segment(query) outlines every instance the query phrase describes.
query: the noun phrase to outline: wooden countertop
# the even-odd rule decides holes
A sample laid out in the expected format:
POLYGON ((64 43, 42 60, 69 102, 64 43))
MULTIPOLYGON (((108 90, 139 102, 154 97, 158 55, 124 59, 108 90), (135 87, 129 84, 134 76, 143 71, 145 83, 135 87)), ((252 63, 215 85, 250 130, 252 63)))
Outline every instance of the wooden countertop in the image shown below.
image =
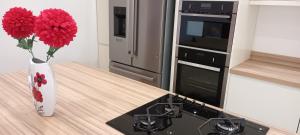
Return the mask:
POLYGON ((258 79, 272 82, 289 86, 300 88, 300 59, 298 58, 294 58, 283 56, 268 54, 257 52, 252 52, 252 55, 250 59, 243 63, 231 69, 231 73, 239 75, 246 76, 258 79))
MULTIPOLYGON (((118 134, 122 134, 104 123, 131 110, 168 93, 166 91, 111 73, 94 69, 75 63, 67 63, 69 64, 54 65, 54 69, 57 82, 57 102, 55 114, 53 117, 40 117, 35 111, 32 102, 31 91, 28 89, 26 77, 27 73, 24 71, 0 75, 0 132, 1 135, 20 134, 24 134, 28 135, 33 134, 63 134, 61 135, 70 134, 74 135, 79 134, 99 134, 103 135, 118 134)), ((284 133, 271 127, 268 135, 284 135, 284 133)))

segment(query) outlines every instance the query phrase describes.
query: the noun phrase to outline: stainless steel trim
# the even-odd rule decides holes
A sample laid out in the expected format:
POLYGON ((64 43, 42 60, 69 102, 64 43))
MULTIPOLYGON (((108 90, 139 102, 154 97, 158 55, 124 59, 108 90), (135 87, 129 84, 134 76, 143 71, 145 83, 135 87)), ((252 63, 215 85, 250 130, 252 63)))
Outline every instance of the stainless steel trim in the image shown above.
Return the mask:
POLYGON ((190 49, 203 51, 208 52, 216 53, 220 54, 224 54, 227 55, 231 53, 226 52, 218 51, 207 49, 199 48, 195 47, 191 47, 182 45, 177 45, 178 47, 190 49))
POLYGON ((181 64, 190 66, 200 68, 209 70, 219 72, 222 70, 219 68, 213 67, 200 64, 193 63, 180 60, 178 60, 178 63, 181 64))
POLYGON ((178 71, 177 66, 178 66, 177 61, 178 63, 178 59, 176 56, 175 61, 174 71, 173 84, 173 88, 171 92, 174 92, 175 94, 176 90, 176 86, 178 85, 176 85, 177 81, 177 73, 178 73, 177 69, 178 71))
POLYGON ((133 55, 137 56, 138 55, 137 52, 137 45, 138 33, 137 35, 138 31, 137 33, 138 25, 138 21, 137 23, 138 19, 138 0, 133 0, 134 6, 134 20, 133 24, 134 22, 133 33, 133 55))
POLYGON ((185 13, 179 12, 179 15, 183 16, 187 16, 202 17, 217 18, 222 18, 227 19, 232 18, 228 15, 217 15, 205 14, 201 14, 189 13, 185 13))
POLYGON ((174 40, 176 40, 176 44, 179 44, 180 40, 180 38, 181 34, 180 36, 181 30, 181 15, 178 14, 177 27, 176 39, 174 40))
POLYGON ((233 41, 234 35, 235 30, 236 20, 237 15, 235 14, 233 14, 232 17, 230 25, 229 37, 228 37, 227 52, 229 52, 229 54, 232 50, 233 41))
POLYGON ((153 82, 154 80, 154 78, 152 77, 150 77, 143 75, 133 72, 119 68, 117 68, 112 66, 109 68, 112 68, 114 70, 118 70, 122 72, 124 72, 128 74, 130 74, 136 76, 140 78, 142 78, 148 81, 153 82))
POLYGON ((225 97, 226 93, 227 85, 228 76, 229 68, 224 68, 224 72, 222 86, 221 93, 220 97, 221 95, 220 100, 220 107, 223 108, 224 106, 225 101, 225 97))

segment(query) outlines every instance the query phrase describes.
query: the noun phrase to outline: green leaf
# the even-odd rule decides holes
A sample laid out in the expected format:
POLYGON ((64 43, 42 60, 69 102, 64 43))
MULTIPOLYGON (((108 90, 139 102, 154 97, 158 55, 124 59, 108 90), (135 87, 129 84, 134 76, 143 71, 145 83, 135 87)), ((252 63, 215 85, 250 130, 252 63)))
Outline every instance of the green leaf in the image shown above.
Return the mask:
POLYGON ((20 39, 17 41, 19 41, 17 46, 24 49, 27 49, 27 43, 26 39, 20 39))
POLYGON ((31 49, 33 46, 33 40, 32 39, 28 39, 27 41, 27 45, 28 49, 31 49))
POLYGON ((50 47, 47 53, 50 57, 53 57, 55 52, 59 50, 61 48, 58 48, 50 47))

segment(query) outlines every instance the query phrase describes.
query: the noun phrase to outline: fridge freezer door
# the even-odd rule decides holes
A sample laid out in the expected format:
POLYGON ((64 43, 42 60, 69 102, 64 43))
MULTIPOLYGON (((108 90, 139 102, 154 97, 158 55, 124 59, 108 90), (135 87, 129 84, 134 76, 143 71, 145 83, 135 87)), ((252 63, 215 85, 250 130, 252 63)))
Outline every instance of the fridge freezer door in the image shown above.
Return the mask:
POLYGON ((111 62, 110 65, 110 71, 117 74, 122 75, 135 80, 148 84, 153 86, 160 87, 161 85, 161 75, 156 73, 151 72, 136 68, 130 66, 117 63, 113 62, 111 62))
POLYGON ((134 59, 133 60, 133 66, 157 73, 161 73, 162 63, 162 59, 164 36, 164 28, 166 4, 166 0, 135 0, 136 4, 135 21, 136 19, 135 32, 135 42, 133 48, 134 59))
POLYGON ((118 62, 130 65, 131 63, 132 56, 133 42, 133 38, 134 16, 134 1, 132 0, 109 0, 109 31, 110 59, 112 61, 118 62))

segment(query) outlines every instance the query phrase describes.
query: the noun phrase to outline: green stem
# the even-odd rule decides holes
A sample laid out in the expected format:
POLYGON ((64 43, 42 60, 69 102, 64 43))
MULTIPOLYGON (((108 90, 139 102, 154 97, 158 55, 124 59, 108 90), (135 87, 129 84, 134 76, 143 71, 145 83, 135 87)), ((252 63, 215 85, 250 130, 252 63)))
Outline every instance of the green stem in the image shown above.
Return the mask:
POLYGON ((33 43, 35 39, 35 35, 33 35, 31 41, 31 46, 29 50, 29 51, 31 54, 33 58, 35 58, 34 54, 32 48, 33 50, 33 43))
POLYGON ((55 48, 50 46, 48 52, 47 53, 47 57, 46 62, 47 62, 54 56, 54 52, 55 53, 61 48, 55 48))
POLYGON ((32 48, 27 50, 29 51, 30 55, 31 54, 34 59, 35 57, 33 53, 32 48))
POLYGON ((50 60, 51 56, 49 55, 47 55, 47 58, 46 62, 48 62, 50 60))

